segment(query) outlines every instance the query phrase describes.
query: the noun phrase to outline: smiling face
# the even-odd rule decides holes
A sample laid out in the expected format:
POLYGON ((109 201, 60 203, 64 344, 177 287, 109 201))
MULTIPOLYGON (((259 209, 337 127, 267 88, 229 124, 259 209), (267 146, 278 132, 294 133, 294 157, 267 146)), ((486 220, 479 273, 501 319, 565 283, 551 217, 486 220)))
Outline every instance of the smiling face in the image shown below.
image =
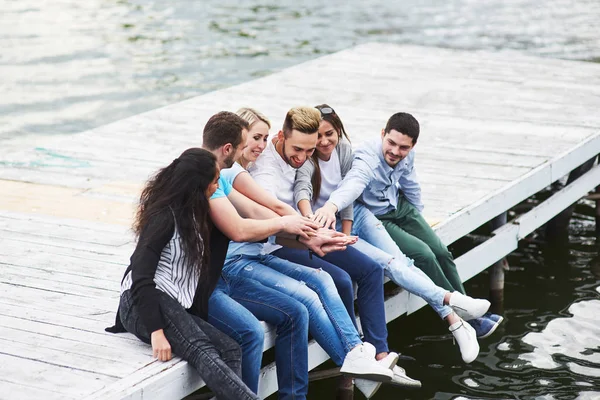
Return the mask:
POLYGON ((277 150, 279 154, 288 164, 294 168, 300 168, 309 157, 314 153, 317 141, 317 132, 307 134, 296 130, 292 130, 291 134, 286 138, 281 130, 279 133, 278 138, 277 150))
POLYGON ((267 143, 267 139, 269 132, 269 126, 264 122, 259 120, 251 126, 250 130, 247 135, 246 147, 243 152, 243 158, 248 161, 254 162, 266 147, 267 143))
POLYGON ((385 161, 390 167, 394 167, 407 156, 414 146, 412 138, 393 129, 391 129, 387 134, 382 129, 382 150, 385 161))
POLYGON ((339 141, 340 134, 335 129, 331 123, 327 121, 323 120, 320 124, 318 132, 318 138, 317 142, 316 147, 317 156, 321 159, 325 161, 329 160, 339 141))

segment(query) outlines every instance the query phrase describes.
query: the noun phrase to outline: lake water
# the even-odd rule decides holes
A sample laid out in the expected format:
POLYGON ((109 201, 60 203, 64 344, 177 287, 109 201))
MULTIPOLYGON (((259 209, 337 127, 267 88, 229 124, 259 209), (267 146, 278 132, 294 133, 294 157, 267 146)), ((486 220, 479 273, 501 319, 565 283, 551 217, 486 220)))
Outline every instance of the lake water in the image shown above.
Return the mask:
MULTIPOLYGON (((369 41, 378 41, 465 49, 510 50, 539 56, 600 62, 600 0, 502 1, 443 0, 418 1, 250 1, 64 0, 0 0, 0 139, 20 136, 78 132, 196 95, 256 78, 319 56, 369 41)), ((390 324, 390 345, 408 357, 400 363, 425 386, 420 391, 408 392, 385 387, 375 398, 445 399, 454 398, 535 399, 600 399, 600 274, 598 264, 591 203, 580 203, 570 227, 569 240, 549 247, 537 233, 509 257, 510 270, 506 276, 505 323, 491 338, 482 341, 480 358, 468 366, 462 364, 443 323, 428 308, 390 324)), ((311 399, 331 399, 335 394, 334 380, 311 384, 311 399)), ((470 293, 487 297, 488 276, 483 274, 467 283, 470 293)))

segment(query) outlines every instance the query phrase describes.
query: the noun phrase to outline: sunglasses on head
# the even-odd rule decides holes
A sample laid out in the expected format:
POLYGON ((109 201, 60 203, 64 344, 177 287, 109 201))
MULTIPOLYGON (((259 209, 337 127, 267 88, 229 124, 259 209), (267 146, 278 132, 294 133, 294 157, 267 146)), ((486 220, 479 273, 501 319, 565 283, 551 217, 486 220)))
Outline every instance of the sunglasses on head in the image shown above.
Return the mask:
POLYGON ((322 107, 324 108, 320 108, 319 110, 322 116, 325 115, 331 114, 335 114, 335 112, 332 108, 328 107, 322 107))

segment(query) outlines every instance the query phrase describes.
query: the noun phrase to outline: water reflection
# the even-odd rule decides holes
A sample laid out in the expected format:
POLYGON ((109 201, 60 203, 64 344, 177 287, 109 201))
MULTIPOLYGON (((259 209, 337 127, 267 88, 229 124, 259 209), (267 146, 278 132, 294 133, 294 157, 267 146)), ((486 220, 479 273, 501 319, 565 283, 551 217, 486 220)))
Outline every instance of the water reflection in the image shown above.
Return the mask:
POLYGON ((26 133, 48 134, 80 131, 147 110, 267 74, 312 58, 368 41, 394 42, 466 49, 513 50, 544 56, 585 60, 600 60, 600 39, 596 27, 600 14, 600 2, 593 0, 553 0, 544 2, 544 6, 529 0, 512 0, 501 2, 477 2, 469 0, 447 0, 389 2, 384 0, 339 2, 305 1, 196 1, 132 0, 102 1, 98 0, 53 2, 0 0, 0 85, 3 95, 0 99, 0 139, 26 133))

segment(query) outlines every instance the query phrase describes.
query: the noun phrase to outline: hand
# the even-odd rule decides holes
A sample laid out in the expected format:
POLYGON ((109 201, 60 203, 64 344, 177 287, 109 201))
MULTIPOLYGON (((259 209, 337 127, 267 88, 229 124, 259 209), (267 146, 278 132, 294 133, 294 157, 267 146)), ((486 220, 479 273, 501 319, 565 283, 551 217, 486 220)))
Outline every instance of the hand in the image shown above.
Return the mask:
POLYGON ((335 228, 335 224, 336 220, 335 215, 337 211, 337 207, 333 204, 327 201, 324 206, 314 212, 314 214, 312 218, 316 223, 325 228, 335 228))
POLYGON ((346 245, 351 245, 355 244, 358 240, 359 239, 358 236, 354 236, 346 235, 346 245))
POLYGON ((344 237, 345 239, 346 235, 344 233, 331 229, 319 228, 317 231, 317 236, 322 236, 331 238, 335 237, 339 238, 344 237))
POLYGON ((158 359, 161 361, 169 361, 172 357, 171 346, 164 334, 163 328, 155 331, 151 335, 151 343, 153 351, 153 357, 158 359))
POLYGON ((298 235, 305 239, 309 239, 309 237, 316 235, 317 230, 319 226, 308 218, 298 214, 294 215, 285 216, 281 217, 282 231, 294 235, 298 235))
POLYGON ((321 257, 328 253, 335 251, 341 251, 346 249, 347 236, 338 232, 330 231, 333 233, 326 235, 319 235, 312 237, 308 240, 303 239, 301 242, 302 243, 316 254, 321 257))

